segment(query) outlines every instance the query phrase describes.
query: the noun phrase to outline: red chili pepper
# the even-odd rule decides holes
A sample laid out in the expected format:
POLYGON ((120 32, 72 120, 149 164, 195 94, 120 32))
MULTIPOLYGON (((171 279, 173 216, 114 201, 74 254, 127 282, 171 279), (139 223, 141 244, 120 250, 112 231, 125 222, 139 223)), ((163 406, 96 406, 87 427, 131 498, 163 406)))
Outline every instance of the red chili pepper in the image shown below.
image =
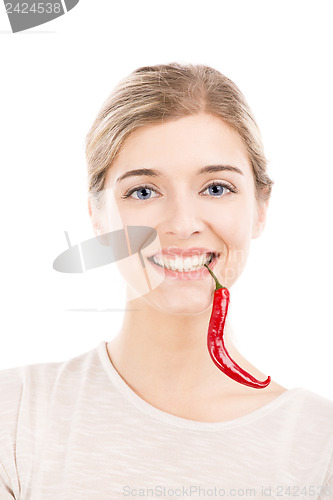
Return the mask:
POLYGON ((208 330, 207 344, 210 355, 214 363, 221 371, 234 380, 242 384, 255 388, 264 388, 268 386, 271 380, 270 376, 264 381, 260 381, 247 372, 242 369, 236 362, 232 360, 225 346, 223 336, 226 317, 230 300, 230 295, 229 290, 221 285, 215 275, 209 268, 207 264, 204 264, 215 280, 216 286, 214 293, 213 307, 208 330))

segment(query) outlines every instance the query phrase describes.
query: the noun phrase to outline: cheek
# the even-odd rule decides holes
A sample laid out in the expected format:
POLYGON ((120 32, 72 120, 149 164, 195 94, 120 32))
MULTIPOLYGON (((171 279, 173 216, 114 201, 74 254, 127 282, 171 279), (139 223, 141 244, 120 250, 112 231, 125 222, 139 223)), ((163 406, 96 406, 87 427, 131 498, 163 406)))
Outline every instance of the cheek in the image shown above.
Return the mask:
POLYGON ((222 280, 227 286, 231 286, 238 278, 244 269, 248 256, 250 247, 252 230, 252 210, 248 207, 246 211, 240 207, 233 207, 233 210, 216 213, 210 218, 210 226, 213 232, 219 237, 221 248, 217 249, 221 252, 220 261, 218 267, 220 276, 222 280))
MULTIPOLYGON (((117 262, 118 269, 128 286, 127 291, 127 300, 132 300, 141 297, 150 292, 160 285, 165 278, 161 275, 153 272, 151 267, 147 260, 149 256, 161 250, 161 243, 157 235, 149 245, 145 244, 141 252, 141 259, 138 253, 132 253, 133 249, 129 243, 131 255, 128 257, 117 262)), ((155 227, 154 212, 151 210, 139 210, 135 208, 135 204, 118 203, 112 194, 110 194, 109 205, 110 210, 106 211, 108 215, 108 231, 125 228, 129 226, 144 226, 155 227)))
POLYGON ((118 202, 112 193, 110 193, 104 207, 103 214, 103 224, 104 232, 115 231, 113 230, 121 229, 127 226, 153 226, 156 222, 154 218, 154 212, 146 210, 137 210, 134 205, 118 202))
POLYGON ((158 220, 156 216, 157 210, 153 206, 153 204, 150 205, 149 203, 145 206, 140 205, 140 202, 138 202, 127 200, 120 200, 117 204, 118 212, 124 226, 127 225, 138 225, 155 226, 157 221, 158 220))
POLYGON ((234 206, 231 210, 220 210, 215 212, 214 214, 210 213, 208 224, 220 238, 225 246, 230 250, 237 250, 248 247, 251 239, 252 229, 252 211, 248 208, 234 206))
POLYGON ((102 222, 103 232, 107 233, 113 231, 123 228, 123 216, 121 206, 117 201, 112 188, 106 188, 103 193, 103 206, 100 217, 102 222))

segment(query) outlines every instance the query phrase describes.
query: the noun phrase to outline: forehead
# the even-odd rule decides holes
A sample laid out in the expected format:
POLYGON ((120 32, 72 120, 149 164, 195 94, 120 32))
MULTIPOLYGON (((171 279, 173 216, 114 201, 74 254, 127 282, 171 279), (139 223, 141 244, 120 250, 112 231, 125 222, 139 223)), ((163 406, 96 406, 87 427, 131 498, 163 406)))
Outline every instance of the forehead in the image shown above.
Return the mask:
POLYGON ((179 118, 179 119, 142 127, 133 132, 126 140, 113 163, 109 173, 109 177, 117 177, 131 168, 137 167, 164 169, 166 173, 172 169, 172 175, 190 174, 194 170, 204 165, 221 163, 234 165, 242 169, 245 175, 251 175, 251 167, 246 148, 240 135, 228 124, 218 117, 205 113, 179 118))

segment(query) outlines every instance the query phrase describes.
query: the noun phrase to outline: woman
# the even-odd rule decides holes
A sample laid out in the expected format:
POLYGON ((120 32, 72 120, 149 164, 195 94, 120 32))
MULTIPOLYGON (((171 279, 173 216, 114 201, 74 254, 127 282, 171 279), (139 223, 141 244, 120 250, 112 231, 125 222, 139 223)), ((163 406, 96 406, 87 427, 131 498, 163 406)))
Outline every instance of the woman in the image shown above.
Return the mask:
MULTIPOLYGON (((230 289, 244 268, 252 239, 259 237, 264 228, 272 183, 266 171, 266 162, 259 130, 248 104, 235 84, 215 69, 202 65, 172 64, 139 68, 121 81, 102 107, 87 137, 86 148, 89 184, 89 211, 96 236, 131 226, 149 226, 159 237, 138 256, 117 263, 127 283, 127 302, 122 327, 115 337, 109 325, 112 340, 63 363, 48 363, 3 370, 1 374, 0 455, 1 498, 40 499, 78 498, 83 499, 115 499, 140 496, 157 497, 240 496, 244 498, 291 497, 333 498, 333 402, 302 388, 287 389, 273 380, 266 388, 256 389, 236 382, 216 367, 207 351, 207 331, 212 310, 215 282, 205 266, 206 262, 222 284, 230 289)), ((227 322, 224 337, 229 354, 245 370, 262 381, 267 376, 239 354, 233 343, 231 325, 227 322)))

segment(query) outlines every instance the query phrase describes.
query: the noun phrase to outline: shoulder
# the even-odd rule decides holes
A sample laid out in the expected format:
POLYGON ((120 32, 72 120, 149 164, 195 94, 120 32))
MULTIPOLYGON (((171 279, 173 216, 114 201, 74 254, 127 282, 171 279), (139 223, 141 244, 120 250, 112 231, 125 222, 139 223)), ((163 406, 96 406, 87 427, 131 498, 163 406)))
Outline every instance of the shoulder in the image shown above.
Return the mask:
POLYGON ((300 387, 296 389, 291 390, 287 402, 286 409, 288 413, 288 419, 289 425, 304 436, 308 436, 307 440, 325 448, 329 447, 333 452, 333 401, 319 394, 305 388, 300 387))
POLYGON ((295 392, 295 402, 299 404, 302 408, 308 412, 313 416, 320 417, 324 419, 327 418, 332 422, 332 430, 333 428, 333 400, 323 396, 308 389, 304 388, 298 388, 295 392))
POLYGON ((61 425, 67 416, 71 417, 74 413, 77 402, 85 398, 85 391, 90 391, 89 395, 96 392, 96 384, 100 386, 103 373, 99 368, 98 348, 94 349, 64 361, 33 364, 0 370, 0 498, 3 485, 10 479, 11 484, 18 486, 17 467, 18 457, 28 456, 30 461, 25 471, 28 475, 33 460, 38 459, 38 455, 44 447, 44 439, 48 432, 52 419, 61 425))
POLYGON ((96 364, 98 360, 98 355, 95 349, 61 362, 52 362, 27 365, 0 370, 0 464, 3 457, 12 455, 12 450, 16 449, 17 440, 27 443, 28 440, 38 440, 43 434, 43 430, 50 420, 51 416, 56 413, 61 417, 64 411, 71 412, 77 400, 91 383, 91 379, 96 383, 94 373, 99 374, 96 364))
MULTIPOLYGON (((69 393, 75 390, 76 385, 87 379, 85 375, 89 371, 93 372, 96 365, 97 354, 96 349, 94 349, 64 361, 56 362, 38 363, 0 370, 0 429, 5 419, 8 427, 9 420, 9 416, 13 417, 26 407, 33 408, 38 408, 39 412, 45 408, 56 393, 69 393)), ((12 422, 14 426, 14 419, 12 422)))
POLYGON ((24 407, 28 405, 32 407, 42 400, 45 405, 50 395, 51 389, 64 363, 59 362, 57 363, 41 363, 21 366, 0 370, 0 427, 3 429, 14 428, 24 407))
POLYGON ((330 456, 327 466, 326 473, 323 482, 323 494, 318 498, 333 498, 333 400, 329 399, 311 391, 304 389, 304 400, 303 407, 305 411, 305 416, 309 421, 309 431, 308 436, 320 443, 322 452, 330 456))

